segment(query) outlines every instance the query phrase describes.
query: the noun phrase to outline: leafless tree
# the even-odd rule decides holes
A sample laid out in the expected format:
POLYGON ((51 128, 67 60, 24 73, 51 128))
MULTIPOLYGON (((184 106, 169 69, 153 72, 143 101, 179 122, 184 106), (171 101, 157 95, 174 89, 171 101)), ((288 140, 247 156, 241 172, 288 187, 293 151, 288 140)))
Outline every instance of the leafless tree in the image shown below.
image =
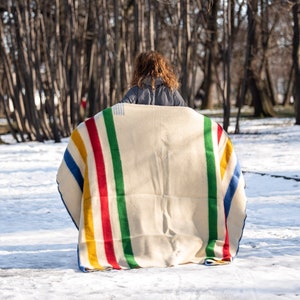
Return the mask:
POLYGON ((52 139, 58 142, 61 137, 69 136, 74 127, 86 118, 119 101, 129 87, 134 59, 138 52, 152 49, 160 52, 167 56, 174 66, 179 76, 181 84, 180 91, 189 105, 194 108, 201 98, 201 107, 206 109, 223 104, 224 118, 224 128, 228 128, 231 106, 235 104, 240 108, 245 104, 253 105, 255 115, 274 115, 273 106, 278 103, 277 94, 283 94, 287 100, 281 102, 288 103, 291 94, 299 104, 299 54, 299 38, 298 1, 234 0, 221 1, 217 0, 143 0, 57 0, 53 1, 35 0, 8 0, 0 2, 0 109, 6 117, 12 133, 17 141, 36 140, 41 141, 52 139))
POLYGON ((299 19, 300 7, 300 1, 298 0, 294 0, 293 3, 292 14, 293 12, 293 53, 292 51, 293 60, 294 78, 295 76, 294 83, 294 87, 295 89, 294 94, 296 113, 296 124, 300 126, 300 23, 299 19))

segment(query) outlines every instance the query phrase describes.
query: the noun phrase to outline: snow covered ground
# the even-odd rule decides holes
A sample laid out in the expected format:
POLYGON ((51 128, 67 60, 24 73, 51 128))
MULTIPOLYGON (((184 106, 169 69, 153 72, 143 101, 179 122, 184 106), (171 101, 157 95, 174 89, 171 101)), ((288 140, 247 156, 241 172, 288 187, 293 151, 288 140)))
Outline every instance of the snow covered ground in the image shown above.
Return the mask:
MULTIPOLYGON (((239 253, 231 265, 210 267, 199 265, 188 265, 171 268, 155 268, 121 271, 83 273, 78 270, 76 250, 77 232, 62 203, 56 187, 56 172, 67 144, 67 139, 58 145, 52 142, 0 145, 0 299, 7 299, 209 299, 300 299, 300 126, 293 126, 294 119, 278 119, 244 120, 241 124, 241 135, 230 135, 244 172, 247 185, 246 192, 248 197, 247 218, 239 253)), ((2 136, 4 140, 11 141, 10 136, 2 136)))

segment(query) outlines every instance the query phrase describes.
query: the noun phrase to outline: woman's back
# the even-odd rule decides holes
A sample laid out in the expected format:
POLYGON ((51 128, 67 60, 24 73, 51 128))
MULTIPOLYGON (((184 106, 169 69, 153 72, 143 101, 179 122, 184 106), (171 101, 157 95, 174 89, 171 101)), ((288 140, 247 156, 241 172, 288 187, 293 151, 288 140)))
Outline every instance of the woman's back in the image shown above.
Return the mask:
POLYGON ((148 105, 174 106, 186 106, 186 104, 182 97, 177 90, 172 90, 165 86, 163 82, 160 78, 155 79, 155 88, 153 89, 151 85, 151 78, 147 77, 144 81, 142 87, 137 86, 133 86, 127 93, 121 101, 123 103, 143 104, 148 105))

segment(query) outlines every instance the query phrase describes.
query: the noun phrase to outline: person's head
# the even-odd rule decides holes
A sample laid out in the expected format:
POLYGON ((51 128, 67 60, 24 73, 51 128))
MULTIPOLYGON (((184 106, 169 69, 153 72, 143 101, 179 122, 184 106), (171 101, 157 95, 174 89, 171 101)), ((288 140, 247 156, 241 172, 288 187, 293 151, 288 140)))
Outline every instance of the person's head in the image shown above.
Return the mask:
POLYGON ((178 80, 173 70, 171 65, 168 60, 159 53, 155 51, 149 51, 140 53, 136 58, 135 62, 131 84, 132 86, 136 85, 142 88, 143 84, 143 80, 147 77, 151 77, 152 86, 154 89, 154 84, 155 78, 161 78, 166 86, 172 89, 177 89, 179 85, 178 80))

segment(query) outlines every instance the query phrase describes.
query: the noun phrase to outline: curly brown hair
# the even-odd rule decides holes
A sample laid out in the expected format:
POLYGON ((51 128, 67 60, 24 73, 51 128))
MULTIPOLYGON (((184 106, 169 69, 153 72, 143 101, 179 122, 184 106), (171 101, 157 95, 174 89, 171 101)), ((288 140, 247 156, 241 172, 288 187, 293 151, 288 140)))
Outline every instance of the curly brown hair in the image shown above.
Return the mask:
POLYGON ((152 88, 155 89, 155 78, 161 78, 166 86, 172 90, 179 88, 179 83, 176 75, 170 63, 166 58, 156 51, 149 51, 138 54, 135 60, 134 70, 132 78, 131 85, 133 86, 138 85, 136 86, 142 87, 143 81, 146 77, 151 77, 152 88))

